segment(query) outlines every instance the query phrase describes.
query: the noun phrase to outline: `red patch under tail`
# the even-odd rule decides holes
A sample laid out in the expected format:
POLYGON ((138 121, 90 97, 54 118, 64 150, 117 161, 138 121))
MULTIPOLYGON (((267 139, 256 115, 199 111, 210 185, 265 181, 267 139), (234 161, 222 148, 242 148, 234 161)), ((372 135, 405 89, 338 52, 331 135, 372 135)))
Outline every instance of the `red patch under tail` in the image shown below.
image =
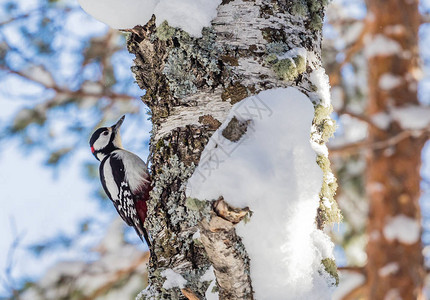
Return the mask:
MULTIPOLYGON (((147 198, 143 197, 144 199, 137 201, 136 202, 136 209, 139 217, 142 223, 142 225, 143 235, 148 246, 149 248, 151 245, 148 234, 145 228, 144 227, 144 223, 146 219, 147 215, 147 204, 146 202, 147 198)), ((148 195, 149 197, 149 193, 148 191, 148 195)))

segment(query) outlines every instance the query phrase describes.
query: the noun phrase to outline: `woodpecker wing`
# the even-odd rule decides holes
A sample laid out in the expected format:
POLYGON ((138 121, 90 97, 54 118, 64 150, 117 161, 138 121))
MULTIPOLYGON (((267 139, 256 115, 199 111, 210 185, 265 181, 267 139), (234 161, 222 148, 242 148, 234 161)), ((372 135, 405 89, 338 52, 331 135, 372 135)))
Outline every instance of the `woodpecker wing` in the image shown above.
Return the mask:
POLYGON ((151 185, 150 178, 146 164, 136 155, 126 150, 120 149, 113 152, 112 159, 116 159, 120 161, 123 165, 125 172, 121 171, 125 176, 123 181, 127 183, 129 189, 133 196, 134 203, 137 210, 137 213, 143 224, 147 214, 147 206, 146 202, 149 198, 149 193, 151 189, 151 185))
POLYGON ((126 191, 128 186, 124 179, 125 179, 124 167, 123 163, 119 160, 110 155, 105 158, 102 162, 100 166, 100 176, 104 190, 113 203, 119 214, 122 218, 129 226, 133 226, 134 224, 133 220, 129 217, 130 213, 127 213, 126 209, 131 205, 130 201, 133 202, 131 193, 126 191))
POLYGON ((134 195, 139 195, 139 200, 147 200, 147 198, 144 198, 142 194, 150 189, 150 180, 147 166, 139 157, 131 152, 121 149, 113 151, 112 156, 118 159, 123 163, 123 167, 125 171, 125 181, 127 181, 131 190, 134 195), (144 199, 140 199, 142 197, 144 199))

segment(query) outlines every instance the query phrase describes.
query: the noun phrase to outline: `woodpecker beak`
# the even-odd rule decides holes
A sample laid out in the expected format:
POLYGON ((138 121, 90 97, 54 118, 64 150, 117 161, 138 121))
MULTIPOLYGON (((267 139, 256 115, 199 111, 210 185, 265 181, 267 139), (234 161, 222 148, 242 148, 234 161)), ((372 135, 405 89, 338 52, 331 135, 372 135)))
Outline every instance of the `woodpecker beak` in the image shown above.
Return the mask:
POLYGON ((121 117, 116 124, 113 125, 112 128, 115 133, 118 132, 118 131, 122 124, 125 118, 125 115, 121 117))

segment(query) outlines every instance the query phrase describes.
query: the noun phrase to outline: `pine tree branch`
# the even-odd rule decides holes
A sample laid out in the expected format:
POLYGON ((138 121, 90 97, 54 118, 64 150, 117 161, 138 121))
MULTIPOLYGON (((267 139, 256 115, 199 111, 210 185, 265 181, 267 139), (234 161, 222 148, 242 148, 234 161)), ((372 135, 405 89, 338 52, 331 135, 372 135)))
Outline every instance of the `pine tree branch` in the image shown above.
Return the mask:
POLYGON ((83 299, 84 300, 92 300, 96 299, 105 294, 119 281, 124 277, 128 276, 140 266, 144 263, 147 263, 149 260, 149 252, 145 252, 140 256, 131 264, 126 268, 120 270, 115 273, 113 277, 100 287, 94 291, 91 295, 83 299))
POLYGON ((340 115, 347 115, 352 117, 367 124, 368 126, 377 131, 384 131, 378 127, 371 119, 361 114, 357 114, 347 110, 346 109, 344 106, 340 111, 337 112, 339 116, 340 115))
POLYGON ((361 299, 360 295, 361 296, 365 295, 365 291, 367 286, 365 281, 364 283, 354 288, 345 295, 342 299, 343 300, 352 300, 361 299))
POLYGON ((82 98, 87 97, 100 98, 104 98, 106 97, 117 100, 134 100, 135 98, 125 94, 121 94, 113 92, 110 90, 107 94, 105 90, 100 93, 85 92, 81 89, 75 91, 61 87, 54 83, 54 85, 48 85, 42 81, 31 77, 23 72, 15 70, 3 65, 0 65, 0 70, 4 70, 4 71, 9 73, 14 74, 27 80, 40 85, 46 89, 50 89, 54 90, 57 94, 61 94, 71 98, 82 98))
POLYGON ((329 76, 331 85, 334 86, 340 84, 340 77, 341 79, 340 73, 343 67, 352 60, 352 59, 357 53, 363 49, 365 35, 366 36, 370 30, 371 19, 368 16, 363 23, 363 28, 360 34, 354 42, 350 45, 349 45, 345 51, 345 56, 342 62, 338 63, 334 67, 330 72, 329 76))
POLYGON ((379 150, 388 148, 394 146, 404 140, 410 137, 418 138, 421 137, 430 137, 430 129, 423 129, 421 130, 406 130, 402 131, 395 135, 387 138, 388 139, 377 141, 369 141, 367 140, 360 142, 329 148, 330 154, 335 155, 347 155, 353 154, 359 152, 363 150, 379 150))
POLYGON ((9 248, 7 255, 6 263, 6 267, 4 273, 3 284, 5 288, 9 291, 12 296, 13 294, 13 299, 20 300, 19 291, 16 287, 15 282, 12 275, 14 264, 14 260, 15 254, 25 234, 23 233, 18 233, 15 221, 12 216, 10 219, 10 224, 12 232, 13 239, 12 243, 9 248))
POLYGON ((421 24, 423 24, 430 23, 430 13, 425 13, 421 14, 421 20, 420 18, 421 24))
POLYGON ((346 266, 344 267, 338 267, 338 270, 341 271, 346 271, 358 273, 363 274, 365 274, 365 268, 363 267, 354 267, 346 266))

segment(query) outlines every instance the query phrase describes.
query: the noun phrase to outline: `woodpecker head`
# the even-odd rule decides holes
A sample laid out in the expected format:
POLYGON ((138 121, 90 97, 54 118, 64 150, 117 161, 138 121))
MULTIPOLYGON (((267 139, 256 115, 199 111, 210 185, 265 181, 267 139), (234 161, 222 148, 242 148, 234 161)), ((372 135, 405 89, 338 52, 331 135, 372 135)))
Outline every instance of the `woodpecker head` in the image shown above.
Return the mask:
POLYGON ((92 135, 89 142, 93 154, 100 162, 108 155, 113 151, 117 149, 121 149, 122 147, 121 139, 119 130, 126 116, 122 116, 117 123, 110 127, 103 127, 96 130, 92 135))

